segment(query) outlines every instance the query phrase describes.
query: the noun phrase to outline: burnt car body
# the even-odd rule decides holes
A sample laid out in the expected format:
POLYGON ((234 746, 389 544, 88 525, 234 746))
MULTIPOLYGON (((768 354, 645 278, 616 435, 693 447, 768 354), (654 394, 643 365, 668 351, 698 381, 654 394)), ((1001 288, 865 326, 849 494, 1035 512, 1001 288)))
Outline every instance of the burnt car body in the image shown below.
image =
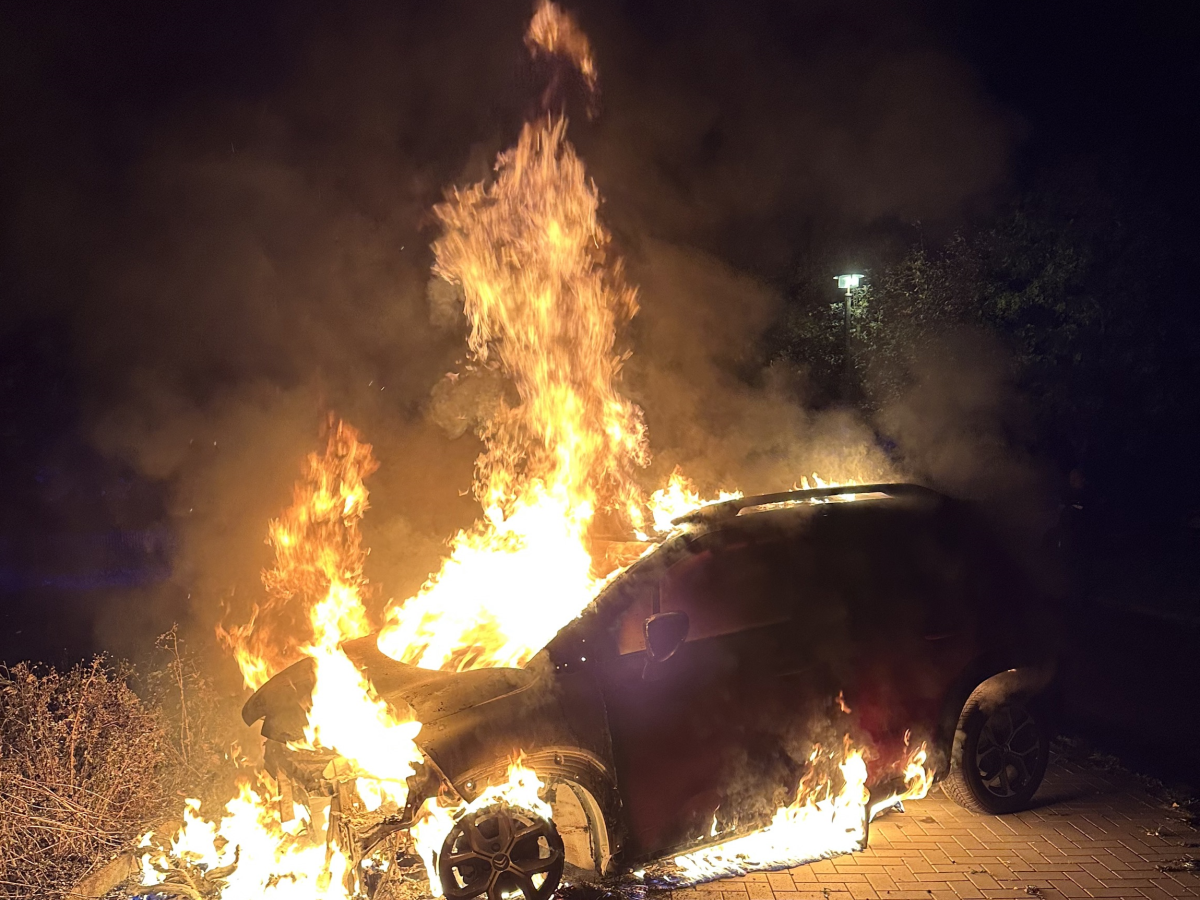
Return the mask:
MULTIPOLYGON (((1053 629, 1044 617, 1049 608, 970 505, 913 485, 876 485, 791 492, 714 504, 678 520, 679 528, 610 583, 582 615, 568 625, 523 669, 482 669, 458 673, 423 670, 386 658, 370 636, 344 645, 381 697, 401 709, 407 704, 424 725, 417 739, 427 763, 410 782, 409 807, 376 830, 406 827, 420 803, 440 790, 469 801, 503 773, 518 750, 549 786, 555 822, 566 838, 568 863, 598 876, 701 845, 716 821, 722 839, 763 826, 777 807, 789 803, 815 744, 838 745, 845 733, 871 749, 869 787, 880 795, 897 783, 909 741, 926 740, 940 775, 950 774, 951 795, 978 811, 1003 812, 1025 806, 1041 779, 1048 745, 1046 720, 1053 663, 1053 629)), ((278 674, 244 705, 247 725, 262 719, 269 769, 311 792, 325 757, 306 760, 283 745, 302 736, 314 669, 307 661, 278 674)))

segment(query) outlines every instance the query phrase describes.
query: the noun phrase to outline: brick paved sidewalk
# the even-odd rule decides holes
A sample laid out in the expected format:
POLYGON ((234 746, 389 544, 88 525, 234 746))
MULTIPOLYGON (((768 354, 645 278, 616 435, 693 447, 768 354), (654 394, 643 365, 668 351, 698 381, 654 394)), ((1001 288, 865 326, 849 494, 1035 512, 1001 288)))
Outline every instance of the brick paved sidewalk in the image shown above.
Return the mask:
POLYGON ((1030 812, 1001 817, 977 816, 957 806, 936 788, 928 799, 906 804, 906 813, 889 813, 873 823, 867 851, 784 871, 728 879, 674 892, 672 900, 964 900, 968 898, 1120 898, 1124 900, 1200 897, 1200 874, 1190 871, 1164 871, 1159 867, 1178 868, 1179 860, 1200 856, 1200 835, 1162 800, 1150 794, 1139 781, 1128 774, 1090 771, 1058 760, 1052 766, 1030 812))

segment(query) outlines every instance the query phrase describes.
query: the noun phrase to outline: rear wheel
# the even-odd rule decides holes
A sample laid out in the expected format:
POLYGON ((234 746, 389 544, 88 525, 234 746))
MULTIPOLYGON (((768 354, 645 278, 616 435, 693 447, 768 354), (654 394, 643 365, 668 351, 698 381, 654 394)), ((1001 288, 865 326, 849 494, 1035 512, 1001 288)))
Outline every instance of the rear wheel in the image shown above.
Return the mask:
POLYGON ((964 708, 956 732, 948 774, 942 783, 944 792, 960 805, 975 812, 993 814, 1013 813, 1028 808, 1044 776, 1049 756, 1049 734, 1045 715, 1031 698, 1014 697, 996 701, 972 695, 964 708))
POLYGON ((486 896, 487 900, 511 899, 518 890, 525 900, 547 900, 560 884, 565 860, 563 842, 553 823, 522 809, 502 805, 490 807, 468 814, 459 820, 446 838, 438 858, 438 873, 444 895, 449 900, 467 900, 486 896))

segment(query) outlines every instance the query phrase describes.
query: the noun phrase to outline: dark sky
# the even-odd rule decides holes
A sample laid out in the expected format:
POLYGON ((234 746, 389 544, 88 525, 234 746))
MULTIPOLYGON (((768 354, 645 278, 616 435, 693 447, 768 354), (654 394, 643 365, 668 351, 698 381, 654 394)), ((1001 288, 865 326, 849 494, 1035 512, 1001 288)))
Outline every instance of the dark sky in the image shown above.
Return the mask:
MULTIPOLYGON (((635 77, 636 109, 671 116, 696 103, 718 103, 717 128, 699 132, 692 156, 717 155, 743 110, 758 111, 765 101, 797 102, 774 109, 777 120, 803 119, 815 92, 847 105, 838 127, 870 127, 871 113, 886 114, 888 93, 921 87, 943 95, 953 78, 871 83, 872 61, 898 57, 914 68, 925 53, 962 68, 970 97, 1003 116, 1015 154, 1004 171, 1017 178, 1062 155, 1107 156, 1154 181, 1177 180, 1175 195, 1182 204, 1195 190, 1184 169, 1197 140, 1195 27, 1187 4, 1004 3, 651 3, 578 4, 573 7, 596 41, 612 117, 632 116, 616 102, 635 77)), ((437 117, 446 144, 465 154, 474 140, 512 125, 530 99, 521 78, 519 35, 525 4, 350 4, 336 14, 316 3, 183 3, 5 4, 3 42, 5 260, 18 270, 28 269, 43 235, 35 227, 90 202, 110 211, 128 197, 130 170, 151 153, 156 140, 207 106, 238 103, 277 107, 288 91, 313 90, 318 71, 346 73, 363 51, 385 53, 389 36, 398 57, 418 49, 431 68, 421 80, 449 82, 429 91, 427 102, 454 103, 458 112, 437 117), (463 74, 473 66, 488 79, 463 74)), ((782 131, 750 138, 739 150, 781 139, 789 152, 805 152, 803 135, 782 131)), ((962 107, 929 105, 924 112, 952 128, 962 107)), ((788 197, 809 217, 815 213, 811 195, 801 191, 788 197)), ((305 125, 335 127, 326 105, 305 125)), ((395 115, 424 111, 419 100, 395 115)), ((893 210, 864 203, 866 215, 893 210)), ((764 159, 751 151, 739 161, 764 159)))
MULTIPOLYGON (((761 231, 742 240, 760 245, 789 238, 766 234, 781 223, 924 216, 953 218, 967 202, 1069 156, 1103 159, 1155 190, 1185 219, 1197 190, 1190 160, 1197 136, 1195 28, 1187 4, 1003 3, 639 3, 580 3, 572 7, 596 41, 608 108, 595 133, 576 137, 584 149, 595 139, 597 178, 607 164, 617 180, 603 187, 611 203, 642 226, 712 244, 771 275, 779 254, 745 252, 736 233, 747 224, 761 231), (667 169, 663 193, 623 205, 622 192, 644 190, 644 167, 667 169), (931 151, 927 170, 906 158, 891 170, 870 153, 931 151), (616 157, 605 139, 613 133, 650 157, 632 162, 616 157), (961 157, 925 143, 942 127, 964 145, 961 157), (798 173, 770 180, 764 166, 784 170, 788 159, 827 186, 815 189, 798 173), (881 183, 904 176, 925 202, 881 183), (677 129, 677 144, 641 134, 656 127, 677 129), (831 168, 823 156, 855 154, 861 157, 831 168), (682 193, 693 203, 684 213, 672 208, 682 193), (763 202, 763 187, 779 191, 777 203, 763 202), (754 201, 730 201, 740 184, 754 201), (844 145, 828 140, 830 130, 843 131, 844 145)), ((243 117, 286 108, 290 126, 319 153, 323 129, 338 128, 337 104, 385 109, 412 125, 426 116, 425 136, 405 138, 401 151, 424 164, 437 157, 457 175, 473 146, 510 133, 531 99, 518 43, 525 3, 349 4, 337 12, 317 3, 6 4, 1 39, 5 131, 0 144, 5 304, 23 313, 58 303, 95 302, 78 283, 89 250, 131 201, 139 168, 169 139, 229 145, 256 134, 255 122, 213 121, 235 105, 243 117), (424 72, 414 80, 401 59, 417 55, 424 72), (372 58, 392 51, 396 65, 372 58)))
POLYGON ((1189 155, 1198 135, 1195 108, 1198 63, 1194 52, 1197 28, 1187 3, 1162 3, 1137 5, 1072 3, 1044 4, 1019 2, 1006 4, 969 4, 954 26, 955 40, 991 94, 1007 106, 1016 109, 1029 121, 1028 146, 1047 154, 1126 153, 1130 164, 1151 168, 1169 160, 1176 164, 1189 155))
MULTIPOLYGON (((215 605, 230 546, 248 546, 238 572, 258 571, 262 525, 286 494, 293 460, 312 442, 317 407, 336 405, 413 464, 398 474, 381 473, 381 541, 427 548, 468 510, 421 492, 425 484, 469 477, 473 447, 444 448, 419 424, 432 382, 461 356, 461 335, 432 328, 425 299, 431 207, 447 184, 480 178, 535 104, 541 86, 520 45, 528 2, 179 2, 5 3, 0 20, 0 358, 6 504, 0 546, 8 629, 62 615, 73 622, 70 646, 114 645, 113 632, 152 630, 187 612, 193 590, 215 605), (89 585, 88 554, 113 533, 147 535, 155 553, 176 558, 170 587, 147 592, 143 611, 78 614, 159 570, 118 572, 89 585), (388 491, 417 499, 388 508, 388 491)), ((572 106, 573 137, 606 199, 605 214, 635 273, 644 273, 647 326, 678 307, 654 276, 682 265, 679 281, 721 279, 711 296, 739 296, 741 272, 768 284, 786 280, 797 247, 816 234, 853 246, 863 232, 922 224, 945 232, 1065 166, 1085 162, 1167 214, 1181 273, 1196 238, 1197 30, 1187 4, 874 2, 722 3, 631 1, 567 3, 595 43, 603 95, 601 116, 591 124, 572 106)), ((767 321, 770 301, 745 300, 747 313, 693 316, 723 334, 767 321)), ((0 656, 51 654, 57 641, 10 637, 0 656)))

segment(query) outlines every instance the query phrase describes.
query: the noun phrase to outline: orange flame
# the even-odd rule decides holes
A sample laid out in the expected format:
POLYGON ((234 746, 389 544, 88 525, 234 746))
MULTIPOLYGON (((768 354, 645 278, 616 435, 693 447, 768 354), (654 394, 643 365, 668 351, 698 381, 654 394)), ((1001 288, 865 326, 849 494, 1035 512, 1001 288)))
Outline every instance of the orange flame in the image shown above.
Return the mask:
POLYGON ((704 500, 691 480, 677 467, 671 473, 667 486, 653 492, 647 501, 647 507, 650 512, 654 529, 661 534, 669 532, 674 528, 673 520, 697 508, 715 503, 741 498, 743 494, 739 491, 720 491, 715 498, 704 500))
POLYGON ((327 855, 325 843, 304 807, 296 804, 292 821, 281 825, 274 805, 267 800, 267 792, 244 782, 213 823, 202 817, 200 801, 190 799, 185 802, 184 824, 165 848, 152 846, 150 834, 143 838, 141 863, 143 884, 157 885, 176 862, 201 864, 209 871, 226 869, 221 898, 280 900, 351 900, 344 880, 348 862, 342 854, 327 855))
MULTIPOLYGON (((754 870, 796 865, 822 858, 853 852, 864 847, 869 820, 902 800, 923 798, 932 784, 932 771, 926 768, 927 753, 924 743, 909 755, 904 771, 905 789, 872 804, 867 786, 868 771, 863 749, 853 747, 847 735, 837 766, 842 784, 835 791, 833 779, 819 776, 816 764, 801 782, 793 802, 777 810, 769 826, 757 832, 676 857, 677 880, 696 883, 754 870)), ((825 751, 818 745, 810 758, 810 765, 836 759, 838 754, 825 751)))
POLYGON ((589 90, 594 96, 598 82, 598 76, 591 49, 590 42, 571 17, 549 0, 541 0, 537 6, 525 37, 526 44, 534 55, 540 52, 564 57, 576 67, 584 79, 589 90))
POLYGON ((360 441, 357 431, 342 421, 331 425, 324 455, 309 453, 303 468, 303 478, 294 486, 292 506, 269 524, 267 541, 275 550, 275 564, 261 574, 266 596, 245 625, 217 628, 217 635, 234 654, 246 684, 255 690, 279 671, 302 657, 307 636, 314 634, 307 619, 318 604, 323 604, 322 616, 331 617, 342 640, 366 635, 370 629, 362 599, 368 584, 363 572, 366 554, 361 545, 360 521, 368 506, 368 493, 363 480, 378 468, 370 444, 360 441))
POLYGON ((387 655, 428 668, 522 665, 592 599, 602 582, 593 576, 587 535, 598 508, 610 508, 640 522, 642 502, 632 474, 649 460, 641 412, 614 387, 623 359, 615 348, 617 328, 637 311, 635 291, 625 283, 621 263, 608 255, 609 235, 597 219, 599 196, 565 135, 565 119, 551 118, 525 127, 516 146, 499 157, 495 182, 455 192, 435 210, 446 231, 434 246, 437 274, 462 286, 470 329, 469 348, 477 363, 497 367, 515 386, 521 404, 502 409, 483 434, 487 448, 477 462, 475 490, 486 515, 453 539, 449 557, 418 595, 391 609, 378 646, 387 655))

